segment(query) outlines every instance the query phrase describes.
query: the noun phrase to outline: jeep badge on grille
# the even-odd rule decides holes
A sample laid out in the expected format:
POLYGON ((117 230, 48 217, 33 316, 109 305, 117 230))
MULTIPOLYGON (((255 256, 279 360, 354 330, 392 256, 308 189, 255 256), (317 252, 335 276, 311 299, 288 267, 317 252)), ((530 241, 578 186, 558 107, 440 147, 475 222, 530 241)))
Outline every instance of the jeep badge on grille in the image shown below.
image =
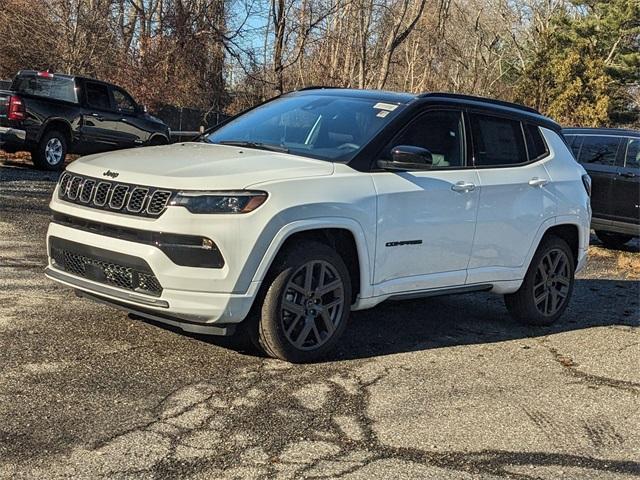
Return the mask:
POLYGON ((115 179, 115 178, 119 176, 119 174, 120 173, 116 172, 110 170, 108 170, 104 172, 103 175, 104 176, 110 177, 115 179))

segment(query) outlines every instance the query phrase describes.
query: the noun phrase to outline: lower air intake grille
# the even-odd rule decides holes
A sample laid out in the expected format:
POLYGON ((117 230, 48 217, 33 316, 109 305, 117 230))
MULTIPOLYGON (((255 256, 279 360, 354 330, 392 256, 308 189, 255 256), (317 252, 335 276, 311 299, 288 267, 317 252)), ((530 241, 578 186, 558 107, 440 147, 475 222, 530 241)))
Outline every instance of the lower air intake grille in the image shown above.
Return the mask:
POLYGON ((120 288, 158 297, 162 292, 162 286, 147 263, 138 257, 113 252, 80 244, 55 237, 50 237, 49 242, 50 253, 55 268, 86 279, 120 288))

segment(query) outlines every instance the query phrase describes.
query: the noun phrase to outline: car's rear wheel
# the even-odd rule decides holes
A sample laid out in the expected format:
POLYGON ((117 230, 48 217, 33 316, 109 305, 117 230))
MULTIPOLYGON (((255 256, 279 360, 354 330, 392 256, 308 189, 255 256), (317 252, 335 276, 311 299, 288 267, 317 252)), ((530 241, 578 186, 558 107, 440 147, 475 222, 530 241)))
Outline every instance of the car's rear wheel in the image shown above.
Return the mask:
POLYGON ((599 240, 608 248, 614 249, 618 249, 625 245, 629 241, 633 238, 631 235, 627 235, 613 232, 609 232, 597 230, 595 232, 599 240))
POLYGON ((532 260, 520 289, 512 294, 505 295, 505 304, 510 314, 519 321, 534 325, 549 325, 553 323, 563 314, 567 307, 573 290, 575 279, 575 262, 573 254, 568 244, 561 238, 554 236, 549 236, 542 241, 532 260))
POLYGON ((35 166, 39 169, 53 171, 58 171, 63 169, 67 151, 67 141, 64 134, 56 130, 50 130, 45 133, 32 153, 32 159, 35 166))
POLYGON ((270 271, 262 298, 257 321, 249 324, 249 328, 256 329, 253 333, 260 347, 270 356, 294 363, 304 363, 314 361, 326 355, 337 343, 345 328, 350 313, 351 293, 351 284, 348 270, 341 257, 331 248, 323 244, 315 242, 304 242, 281 253, 270 271))

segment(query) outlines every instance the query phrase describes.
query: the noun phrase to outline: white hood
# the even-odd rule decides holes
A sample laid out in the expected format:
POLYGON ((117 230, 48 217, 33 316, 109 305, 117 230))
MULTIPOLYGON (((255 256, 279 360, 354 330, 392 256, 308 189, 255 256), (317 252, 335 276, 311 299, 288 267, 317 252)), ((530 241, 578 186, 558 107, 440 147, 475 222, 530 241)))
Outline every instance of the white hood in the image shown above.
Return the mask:
POLYGON ((330 162, 311 159, 294 155, 240 147, 199 143, 181 143, 168 146, 151 147, 123 150, 107 153, 87 156, 71 163, 67 169, 75 173, 118 182, 176 189, 200 190, 241 189, 251 185, 281 179, 331 175, 335 166, 330 162))

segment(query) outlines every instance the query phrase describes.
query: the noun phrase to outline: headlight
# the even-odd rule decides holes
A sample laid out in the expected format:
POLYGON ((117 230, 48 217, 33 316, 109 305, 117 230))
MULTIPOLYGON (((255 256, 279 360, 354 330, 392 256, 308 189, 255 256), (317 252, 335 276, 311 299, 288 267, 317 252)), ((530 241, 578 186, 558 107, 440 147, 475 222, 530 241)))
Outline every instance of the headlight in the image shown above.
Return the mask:
POLYGON ((179 192, 171 203, 171 205, 182 206, 188 209, 191 213, 200 214, 223 214, 232 213, 239 214, 251 212, 257 208, 265 202, 267 198, 267 193, 260 191, 230 191, 208 192, 179 192))

